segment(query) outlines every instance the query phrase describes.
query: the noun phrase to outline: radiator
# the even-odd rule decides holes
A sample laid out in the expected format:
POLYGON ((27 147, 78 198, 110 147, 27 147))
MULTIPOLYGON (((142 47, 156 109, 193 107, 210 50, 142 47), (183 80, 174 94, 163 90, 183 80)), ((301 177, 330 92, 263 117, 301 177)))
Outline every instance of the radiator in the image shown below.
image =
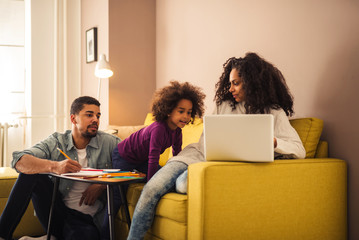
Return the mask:
POLYGON ((8 129, 12 127, 18 127, 18 125, 17 124, 13 125, 6 123, 0 123, 0 167, 10 166, 10 162, 8 162, 8 129))

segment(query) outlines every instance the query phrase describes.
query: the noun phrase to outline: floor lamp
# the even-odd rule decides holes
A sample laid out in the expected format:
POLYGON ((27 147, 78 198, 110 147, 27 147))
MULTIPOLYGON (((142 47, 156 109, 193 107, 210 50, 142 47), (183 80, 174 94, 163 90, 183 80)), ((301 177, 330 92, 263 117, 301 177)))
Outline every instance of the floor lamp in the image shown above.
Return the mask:
POLYGON ((112 76, 113 75, 113 71, 111 69, 110 64, 106 61, 106 57, 105 54, 101 54, 99 60, 96 65, 95 72, 95 76, 99 78, 98 88, 97 99, 100 100, 101 78, 108 78, 112 76))

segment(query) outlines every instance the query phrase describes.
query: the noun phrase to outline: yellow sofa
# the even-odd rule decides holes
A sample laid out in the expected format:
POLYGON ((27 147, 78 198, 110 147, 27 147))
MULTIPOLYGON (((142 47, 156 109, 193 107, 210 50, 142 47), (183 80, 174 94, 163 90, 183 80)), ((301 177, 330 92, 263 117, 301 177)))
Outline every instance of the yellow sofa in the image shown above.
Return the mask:
MULTIPOLYGON (((345 160, 328 158, 328 143, 320 140, 323 125, 323 121, 315 118, 291 119, 292 126, 297 130, 306 150, 306 159, 284 160, 276 160, 272 163, 208 162, 197 163, 189 166, 188 185, 188 194, 169 193, 163 196, 158 204, 153 225, 146 235, 146 239, 191 240, 243 239, 248 240, 272 239, 309 240, 343 240, 347 238, 347 172, 345 160)), ((198 141, 202 131, 202 121, 197 119, 194 125, 188 125, 183 130, 183 147, 192 142, 198 141)), ((129 188, 127 195, 131 217, 143 186, 142 184, 132 184, 129 188)), ((128 231, 121 209, 116 218, 116 232, 118 239, 126 239, 128 231)), ((123 135, 128 127, 111 126, 121 138, 125 138, 128 133, 123 135)), ((163 165, 170 155, 170 151, 166 151, 160 158, 163 165)), ((145 125, 152 123, 152 118, 149 114, 145 121, 145 125)), ((137 130, 144 126, 138 126, 133 130, 137 130)))
MULTIPOLYGON (((21 221, 15 231, 13 237, 16 239, 26 235, 29 236, 35 236, 44 235, 45 233, 38 219, 34 214, 34 210, 31 200, 30 204, 25 213, 21 221)), ((0 170, 0 213, 2 213, 7 201, 10 194, 12 188, 19 174, 14 169, 7 167, 1 167, 0 170)))
MULTIPOLYGON (((328 158, 328 142, 319 141, 323 125, 321 120, 313 118, 291 120, 291 124, 297 130, 306 150, 306 159, 286 160, 276 160, 272 163, 209 162, 205 162, 194 164, 189 167, 188 184, 188 194, 169 193, 163 196, 158 205, 153 225, 146 235, 146 239, 166 239, 170 240, 183 239, 195 240, 204 239, 242 239, 249 240, 272 239, 308 240, 312 239, 339 240, 347 238, 347 175, 346 164, 343 160, 328 158)), ((33 215, 33 209, 30 205, 16 232, 14 237, 25 235, 40 235, 44 233, 37 219, 33 215)), ((0 169, 0 210, 1 212, 17 175, 10 168, 0 169)), ((203 124, 200 119, 196 119, 194 124, 186 126, 183 130, 183 147, 192 142, 198 141, 202 131, 203 124)), ((146 118, 144 126, 110 126, 109 131, 123 138, 153 121, 150 113, 146 118)), ((144 184, 130 184, 127 194, 127 198, 131 217, 144 184)), ((124 217, 123 208, 116 217, 115 228, 117 239, 126 239, 128 229, 124 217)), ((165 164, 170 155, 170 151, 166 150, 161 156, 161 164, 165 164)))

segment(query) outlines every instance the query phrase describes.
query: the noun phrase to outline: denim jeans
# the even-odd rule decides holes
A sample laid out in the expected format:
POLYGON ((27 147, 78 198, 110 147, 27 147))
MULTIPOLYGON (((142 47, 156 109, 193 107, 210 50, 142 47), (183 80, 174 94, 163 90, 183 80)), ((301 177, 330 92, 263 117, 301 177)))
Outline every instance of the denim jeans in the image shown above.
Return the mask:
POLYGON ((145 234, 152 224, 155 213, 156 207, 158 202, 163 195, 174 189, 175 184, 178 177, 186 170, 188 166, 182 162, 173 161, 168 163, 157 172, 144 187, 134 212, 131 226, 128 238, 128 240, 138 240, 143 239, 145 234))
POLYGON ((176 183, 176 192, 184 194, 188 193, 187 192, 187 180, 188 170, 185 171, 177 178, 176 183))
MULTIPOLYGON (((44 229, 47 230, 48 221, 51 204, 53 188, 53 184, 48 175, 42 174, 24 174, 20 173, 13 187, 4 210, 0 218, 0 237, 1 237, 7 240, 12 238, 13 233, 25 212, 31 199, 37 216, 44 229)), ((58 239, 99 239, 99 232, 94 224, 91 216, 66 207, 60 196, 56 200, 56 205, 54 209, 54 216, 52 220, 52 234, 58 239)))

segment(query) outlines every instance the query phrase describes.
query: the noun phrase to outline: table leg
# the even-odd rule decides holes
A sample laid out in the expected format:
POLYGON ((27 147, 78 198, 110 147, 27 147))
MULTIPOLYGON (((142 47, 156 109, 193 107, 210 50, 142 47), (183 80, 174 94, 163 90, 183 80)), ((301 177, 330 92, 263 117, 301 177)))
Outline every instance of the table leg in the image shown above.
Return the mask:
POLYGON ((120 184, 119 186, 121 201, 124 207, 126 219, 127 220, 128 228, 130 229, 131 224, 131 220, 128 207, 126 195, 124 189, 123 190, 123 185, 120 184))
POLYGON ((109 222, 110 238, 111 240, 115 239, 114 227, 114 223, 113 206, 113 185, 112 187, 109 183, 107 186, 107 198, 108 210, 109 222))
POLYGON ((51 224, 54 211, 54 209, 56 201, 59 185, 60 179, 56 177, 54 177, 54 186, 52 198, 50 210, 48 222, 47 235, 47 240, 50 240, 51 236, 51 230, 52 225, 51 224))

